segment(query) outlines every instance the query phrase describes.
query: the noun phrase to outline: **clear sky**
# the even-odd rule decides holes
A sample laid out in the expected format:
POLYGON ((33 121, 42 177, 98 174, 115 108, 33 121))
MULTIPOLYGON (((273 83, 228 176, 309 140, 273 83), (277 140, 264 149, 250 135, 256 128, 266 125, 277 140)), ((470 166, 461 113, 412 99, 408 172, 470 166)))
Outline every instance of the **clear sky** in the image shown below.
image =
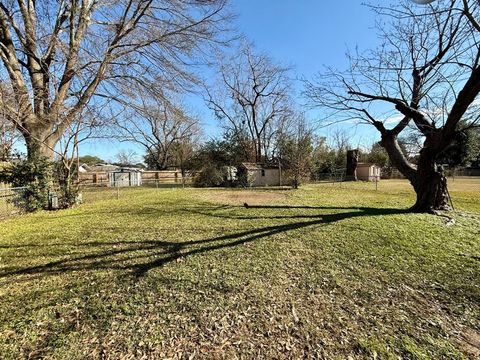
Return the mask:
MULTIPOLYGON (((332 66, 342 69, 347 67, 345 53, 348 48, 353 49, 357 46, 362 50, 376 45, 376 37, 373 28, 375 20, 373 14, 357 0, 232 0, 232 5, 238 16, 236 25, 259 50, 268 54, 277 62, 294 67, 292 74, 295 78, 310 78, 325 66, 332 66)), ((143 151, 134 145, 114 143, 110 141, 93 141, 79 149, 82 154, 96 154, 107 160, 112 159, 121 148, 136 150, 140 155, 143 151)), ((366 126, 351 125, 344 125, 345 130, 349 132, 353 145, 373 143, 378 138, 377 134, 366 126)), ((195 111, 200 114, 208 135, 218 134, 217 122, 199 99, 191 99, 190 102, 196 107, 195 111)), ((321 115, 311 111, 308 116, 313 120, 321 115)), ((328 135, 333 129, 321 129, 322 135, 328 135)), ((301 84, 297 83, 296 89, 301 92, 301 84)))
POLYGON ((239 28, 248 38, 253 40, 260 50, 267 52, 276 60, 294 65, 298 73, 309 77, 319 71, 323 65, 333 65, 340 66, 345 65, 345 54, 347 47, 353 48, 357 45, 364 48, 375 44, 375 35, 372 29, 374 19, 370 11, 357 0, 338 0, 334 1, 322 0, 234 0, 234 6, 239 14, 239 28))

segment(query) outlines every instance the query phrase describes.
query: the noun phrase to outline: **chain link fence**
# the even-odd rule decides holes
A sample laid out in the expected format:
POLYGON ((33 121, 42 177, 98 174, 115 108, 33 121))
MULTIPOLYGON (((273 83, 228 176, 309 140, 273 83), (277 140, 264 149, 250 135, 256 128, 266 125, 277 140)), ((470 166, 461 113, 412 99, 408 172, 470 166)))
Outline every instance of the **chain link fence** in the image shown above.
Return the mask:
POLYGON ((162 180, 154 179, 142 179, 140 186, 125 186, 125 181, 114 181, 109 183, 108 186, 105 184, 80 184, 79 188, 81 194, 81 200, 87 203, 112 199, 119 199, 125 196, 134 196, 137 191, 144 191, 148 189, 180 189, 193 187, 191 178, 189 178, 184 181, 180 181, 175 183, 166 182, 162 180))
POLYGON ((18 187, 14 188, 10 187, 6 187, 4 188, 0 188, 0 218, 4 218, 9 216, 20 212, 19 208, 15 204, 15 199, 19 197, 24 190, 25 192, 26 187, 18 187))
POLYGON ((346 180, 346 168, 337 168, 339 169, 334 169, 331 171, 327 173, 321 173, 315 174, 312 182, 315 183, 340 183, 346 180))
MULTIPOLYGON (((89 184, 77 184, 79 189, 80 194, 77 199, 79 203, 85 202, 89 203, 103 200, 114 199, 119 199, 123 196, 134 196, 136 191, 143 191, 147 189, 158 189, 187 188, 192 186, 192 178, 186 178, 176 182, 167 182, 161 179, 146 179, 141 182, 139 186, 135 186, 127 185, 123 179, 118 181, 111 181, 107 183, 89 184)), ((19 201, 15 201, 22 196, 22 192, 26 190, 26 187, 8 187, 8 184, 0 184, 0 219, 4 219, 10 216, 20 213, 22 211, 17 205, 19 201)), ((49 204, 52 209, 58 209, 59 196, 60 192, 58 184, 53 184, 49 192, 49 204)))

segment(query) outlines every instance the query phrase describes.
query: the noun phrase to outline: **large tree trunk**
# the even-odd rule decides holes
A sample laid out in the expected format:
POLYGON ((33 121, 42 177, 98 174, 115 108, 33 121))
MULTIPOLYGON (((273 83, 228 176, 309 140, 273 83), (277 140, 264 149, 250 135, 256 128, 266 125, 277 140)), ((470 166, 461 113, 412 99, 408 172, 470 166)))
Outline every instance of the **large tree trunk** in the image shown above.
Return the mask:
POLYGON ((260 138, 258 135, 256 142, 256 157, 255 161, 258 165, 258 163, 263 163, 262 154, 262 143, 260 138))
POLYGON ((413 182, 412 182, 417 198, 416 202, 412 208, 411 206, 411 211, 416 212, 427 212, 432 213, 438 210, 449 210, 451 209, 448 203, 448 194, 446 177, 440 172, 436 171, 429 174, 427 178, 420 178, 413 182))
POLYGON ((34 159, 40 157, 45 157, 52 161, 54 160, 55 151, 54 151, 57 141, 53 140, 55 139, 45 137, 41 132, 29 131, 29 133, 24 135, 24 137, 27 149, 27 155, 29 159, 34 159))
POLYGON ((435 163, 435 155, 424 148, 421 152, 415 177, 411 181, 412 185, 416 193, 417 199, 415 205, 410 209, 415 212, 433 212, 437 210, 450 210, 450 207, 448 203, 449 198, 447 185, 447 181, 442 168, 435 163))
POLYGON ((409 209, 414 212, 427 212, 432 213, 438 210, 450 210, 448 203, 449 198, 447 186, 447 180, 441 168, 435 162, 437 152, 433 151, 428 147, 424 147, 421 152, 418 163, 416 168, 408 162, 401 150, 395 135, 387 131, 382 134, 382 145, 386 150, 393 165, 409 180, 413 187, 417 197, 416 203, 409 209))

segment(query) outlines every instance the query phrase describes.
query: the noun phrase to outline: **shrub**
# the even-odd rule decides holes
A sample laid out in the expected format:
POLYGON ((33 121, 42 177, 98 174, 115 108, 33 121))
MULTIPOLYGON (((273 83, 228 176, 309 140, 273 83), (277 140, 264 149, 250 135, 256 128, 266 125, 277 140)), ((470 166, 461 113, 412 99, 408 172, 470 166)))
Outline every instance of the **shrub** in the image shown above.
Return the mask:
POLYGON ((13 201, 15 205, 27 212, 32 212, 40 209, 44 209, 48 208, 48 199, 49 189, 52 182, 51 174, 52 166, 46 157, 35 157, 15 163, 0 171, 0 181, 8 183, 14 188, 23 187, 24 191, 19 191, 13 201))
POLYGON ((217 187, 223 185, 224 181, 224 174, 223 170, 212 165, 207 165, 202 168, 199 174, 195 177, 194 182, 194 186, 199 187, 217 187))
POLYGON ((58 205, 59 208, 68 208, 74 205, 79 202, 79 191, 78 186, 75 186, 73 178, 77 170, 73 172, 69 169, 61 162, 56 162, 54 168, 54 175, 58 182, 59 187, 57 193, 59 202, 58 205))

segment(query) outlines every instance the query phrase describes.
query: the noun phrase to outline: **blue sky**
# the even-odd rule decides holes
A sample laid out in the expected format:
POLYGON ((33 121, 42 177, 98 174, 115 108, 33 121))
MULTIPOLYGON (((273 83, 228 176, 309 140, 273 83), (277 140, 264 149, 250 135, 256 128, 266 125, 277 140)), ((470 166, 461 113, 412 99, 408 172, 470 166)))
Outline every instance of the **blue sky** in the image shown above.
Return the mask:
MULTIPOLYGON (((232 5, 238 16, 236 26, 242 32, 255 44, 258 50, 267 53, 277 62, 294 67, 291 75, 295 78, 310 78, 325 66, 332 66, 342 69, 347 66, 345 54, 348 48, 353 49, 357 46, 362 50, 376 45, 376 37, 373 28, 375 20, 371 12, 357 0, 338 0, 334 1, 316 0, 232 0, 232 5)), ((94 154, 110 161, 120 149, 132 149, 142 155, 142 149, 132 144, 121 144, 110 141, 91 141, 80 149, 80 154, 94 154)), ((378 139, 378 134, 367 126, 356 126, 352 124, 342 126, 349 133, 353 145, 369 145, 378 139)), ((194 111, 201 115, 207 135, 219 134, 218 124, 201 100, 193 98, 188 101, 195 107, 194 111)), ((308 116, 312 121, 322 116, 319 112, 309 112, 308 116)), ((334 128, 321 129, 321 135, 328 136, 334 128)), ((297 83, 297 91, 301 92, 301 84, 297 83)))
POLYGON ((267 52, 276 60, 294 65, 298 73, 309 77, 319 71, 322 65, 335 65, 341 67, 346 64, 345 59, 346 48, 358 45, 363 48, 376 44, 375 34, 372 30, 374 19, 370 11, 357 0, 339 0, 335 1, 321 0, 277 0, 273 1, 263 0, 237 0, 233 3, 239 14, 239 29, 253 40, 260 50, 267 52))

